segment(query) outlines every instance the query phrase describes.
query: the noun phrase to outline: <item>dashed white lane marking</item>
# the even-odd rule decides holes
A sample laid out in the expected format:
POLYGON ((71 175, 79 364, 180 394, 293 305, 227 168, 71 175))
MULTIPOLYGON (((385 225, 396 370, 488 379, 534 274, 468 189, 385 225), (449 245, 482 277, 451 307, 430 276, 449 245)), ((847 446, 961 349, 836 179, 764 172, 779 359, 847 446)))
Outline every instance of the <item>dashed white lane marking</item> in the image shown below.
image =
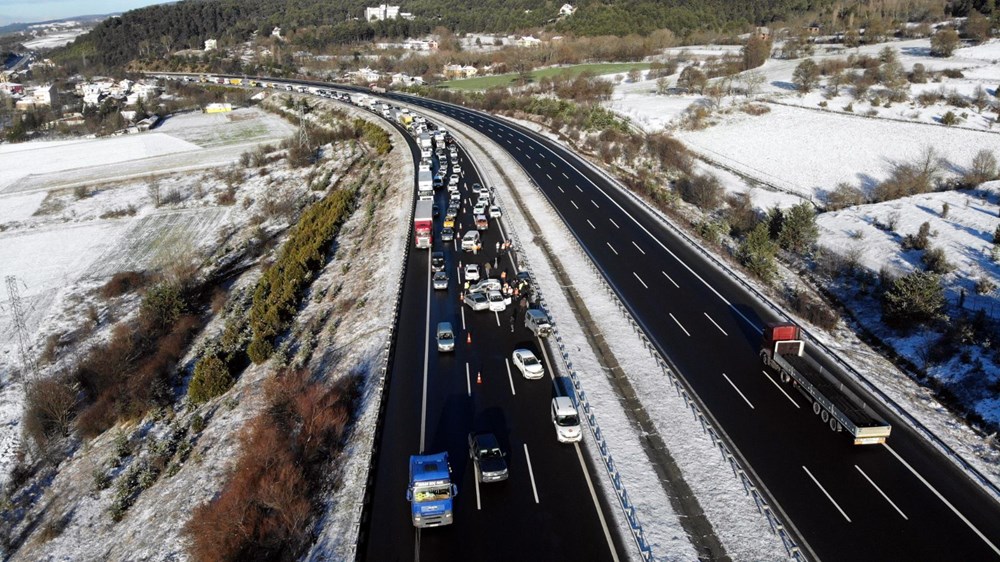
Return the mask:
POLYGON ((705 317, 720 331, 723 335, 728 336, 728 333, 717 323, 711 317, 707 312, 704 312, 705 317))
POLYGON ((528 450, 527 443, 523 444, 526 457, 526 461, 528 466, 529 474, 532 486, 533 493, 536 504, 540 503, 539 502, 538 494, 536 485, 535 480, 533 476, 533 471, 530 459, 530 455, 528 450))
POLYGON ((620 229, 619 225, 612 219, 609 218, 609 220, 616 228, 620 229))
POLYGON ((730 385, 740 396, 748 405, 751 409, 755 409, 753 405, 737 386, 733 383, 731 379, 723 372, 723 376, 730 385))
POLYGON ((617 256, 618 254, 617 250, 609 243, 607 243, 608 246, 617 256))
POLYGON ((684 327, 676 318, 672 313, 669 313, 669 315, 685 334, 689 337, 692 335, 684 328, 684 327))
POLYGON ((638 251, 644 255, 645 255, 645 253, 642 249, 642 248, 638 246, 638 244, 634 241, 632 241, 632 243, 636 248, 638 251))
POLYGON ((639 277, 637 273, 633 272, 633 274, 636 278, 644 287, 644 288, 648 289, 648 287, 644 281, 639 277))
POLYGON ((588 224, 594 229, 596 230, 596 226, 588 219, 587 220, 588 224))
POLYGON ((880 487, 876 485, 872 479, 857 465, 854 465, 858 471, 879 493, 906 521, 908 518, 903 512, 888 496, 880 487))
POLYGON ((679 288, 679 286, 669 275, 662 271, 660 272, 676 287, 674 288, 679 288))
POLYGON ((800 408, 799 404, 781 387, 779 383, 772 378, 767 372, 761 371, 767 379, 778 388, 778 389, 796 408, 800 408))

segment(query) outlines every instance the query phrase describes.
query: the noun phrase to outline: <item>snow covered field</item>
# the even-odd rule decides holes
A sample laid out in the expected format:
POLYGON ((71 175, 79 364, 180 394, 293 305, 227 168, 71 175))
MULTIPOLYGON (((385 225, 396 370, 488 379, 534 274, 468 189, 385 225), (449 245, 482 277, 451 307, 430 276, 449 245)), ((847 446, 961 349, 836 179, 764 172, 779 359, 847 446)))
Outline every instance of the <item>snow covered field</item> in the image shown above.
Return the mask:
MULTIPOLYGON (((216 245, 237 207, 216 206, 213 192, 221 188, 221 181, 202 174, 203 166, 222 168, 238 161, 240 153, 257 144, 280 139, 295 129, 282 119, 258 109, 242 109, 221 117, 192 113, 168 119, 162 131, 104 139, 25 143, 0 146, 0 280, 15 277, 25 315, 28 340, 37 355, 46 336, 76 327, 80 321, 79 302, 81 296, 116 272, 167 264, 216 245), (181 202, 156 208, 150 197, 145 178, 158 174, 163 192, 174 191, 181 202), (66 186, 81 185, 88 192, 81 199, 66 186), (199 140, 211 148, 201 148, 199 140)), ((7 384, 0 389, 0 481, 5 481, 14 442, 19 431, 20 400, 18 387, 7 384)), ((0 383, 8 382, 15 367, 20 366, 10 303, 5 285, 0 300, 0 383)))

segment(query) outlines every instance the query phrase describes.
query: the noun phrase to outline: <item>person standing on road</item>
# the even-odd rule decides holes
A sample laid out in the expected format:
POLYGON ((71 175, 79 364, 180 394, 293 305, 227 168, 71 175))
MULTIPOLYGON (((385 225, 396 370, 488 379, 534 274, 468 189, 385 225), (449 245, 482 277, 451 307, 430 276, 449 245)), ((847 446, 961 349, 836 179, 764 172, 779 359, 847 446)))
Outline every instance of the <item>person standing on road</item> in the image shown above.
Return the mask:
POLYGON ((496 243, 496 251, 498 255, 500 251, 500 249, 501 244, 498 240, 496 243))
POLYGON ((510 319, 510 329, 512 333, 514 332, 514 328, 517 314, 517 309, 513 307, 512 313, 510 319))
POLYGON ((489 278, 491 274, 492 270, 492 264, 487 261, 484 265, 485 274, 487 278, 489 278))

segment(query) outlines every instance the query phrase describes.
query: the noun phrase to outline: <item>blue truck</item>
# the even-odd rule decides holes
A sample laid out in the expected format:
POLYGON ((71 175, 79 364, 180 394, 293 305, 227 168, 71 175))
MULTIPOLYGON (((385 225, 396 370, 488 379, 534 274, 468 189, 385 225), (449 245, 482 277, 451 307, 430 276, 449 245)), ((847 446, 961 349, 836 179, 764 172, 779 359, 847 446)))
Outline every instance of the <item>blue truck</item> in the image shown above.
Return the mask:
POLYGON ((407 500, 411 502, 411 516, 415 527, 433 527, 452 524, 453 520, 453 497, 457 495, 457 486, 451 482, 451 471, 447 451, 442 453, 410 456, 410 479, 407 491, 407 500))

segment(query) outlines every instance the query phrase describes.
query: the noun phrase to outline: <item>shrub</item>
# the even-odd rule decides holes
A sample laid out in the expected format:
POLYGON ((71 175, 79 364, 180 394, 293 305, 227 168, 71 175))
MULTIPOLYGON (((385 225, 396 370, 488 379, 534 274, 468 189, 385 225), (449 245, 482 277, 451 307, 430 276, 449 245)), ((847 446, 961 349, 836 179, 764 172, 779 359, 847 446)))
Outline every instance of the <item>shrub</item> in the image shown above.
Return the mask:
POLYGON ((926 270, 933 273, 942 274, 948 273, 953 269, 953 265, 947 261, 944 250, 939 247, 928 247, 921 258, 926 270))
POLYGON ((128 292, 131 292, 143 286, 147 280, 146 273, 137 271, 126 271, 114 274, 110 280, 101 288, 100 292, 102 297, 106 299, 117 297, 128 292))
POLYGON ((933 35, 930 40, 931 48, 931 55, 941 57, 950 57, 959 44, 959 35, 953 28, 942 28, 933 35))
POLYGON ((68 435, 70 430, 77 401, 77 390, 73 382, 57 375, 31 381, 26 385, 25 406, 23 422, 25 430, 39 448, 44 448, 52 438, 68 435))
POLYGON ((242 448, 232 476, 215 499, 196 508, 184 529, 190 540, 189 554, 196 561, 219 561, 267 558, 276 560, 293 558, 310 535, 308 522, 312 508, 311 499, 322 483, 326 465, 340 448, 357 396, 359 377, 348 377, 340 384, 331 388, 312 380, 307 371, 281 372, 266 383, 267 408, 249 423, 241 438, 242 448))
POLYGON ((807 93, 811 91, 818 83, 820 76, 819 68, 815 61, 811 59, 805 59, 797 66, 793 72, 793 82, 800 91, 807 93))
POLYGON ((226 364, 215 354, 203 357, 196 365, 188 390, 188 396, 191 403, 196 405, 221 395, 227 391, 233 384, 233 379, 226 364))
POLYGON ((827 206, 831 211, 835 211, 854 206, 860 205, 865 202, 865 197, 861 189, 846 182, 840 183, 831 191, 825 197, 827 206))
POLYGON ((171 326, 185 310, 186 306, 180 288, 171 283, 161 282, 153 287, 144 295, 140 310, 140 320, 150 331, 162 330, 171 326))
POLYGON ((953 112, 949 110, 941 118, 941 123, 944 125, 949 126, 957 124, 961 119, 953 112))
POLYGON ((919 250, 923 250, 927 249, 929 245, 930 227, 929 222, 925 222, 920 225, 917 235, 906 235, 901 242, 902 249, 907 250, 914 249, 919 250))
POLYGON ((995 156, 989 149, 981 149, 975 155, 969 168, 963 177, 963 183, 971 187, 987 181, 990 181, 997 178, 997 170, 998 164, 995 156))
POLYGON ((801 291, 795 291, 791 300, 792 309, 807 321, 825 330, 829 331, 836 327, 838 319, 838 314, 827 303, 816 299, 801 291))
POLYGON ((730 234, 737 237, 742 236, 754 228, 760 219, 756 210, 754 209, 750 195, 746 191, 728 196, 727 201, 728 207, 725 212, 726 221, 730 228, 730 234))
POLYGON ((695 175, 686 175, 676 181, 675 187, 683 200, 694 205, 703 210, 710 211, 718 208, 721 203, 724 191, 717 177, 711 174, 697 174, 695 175))

